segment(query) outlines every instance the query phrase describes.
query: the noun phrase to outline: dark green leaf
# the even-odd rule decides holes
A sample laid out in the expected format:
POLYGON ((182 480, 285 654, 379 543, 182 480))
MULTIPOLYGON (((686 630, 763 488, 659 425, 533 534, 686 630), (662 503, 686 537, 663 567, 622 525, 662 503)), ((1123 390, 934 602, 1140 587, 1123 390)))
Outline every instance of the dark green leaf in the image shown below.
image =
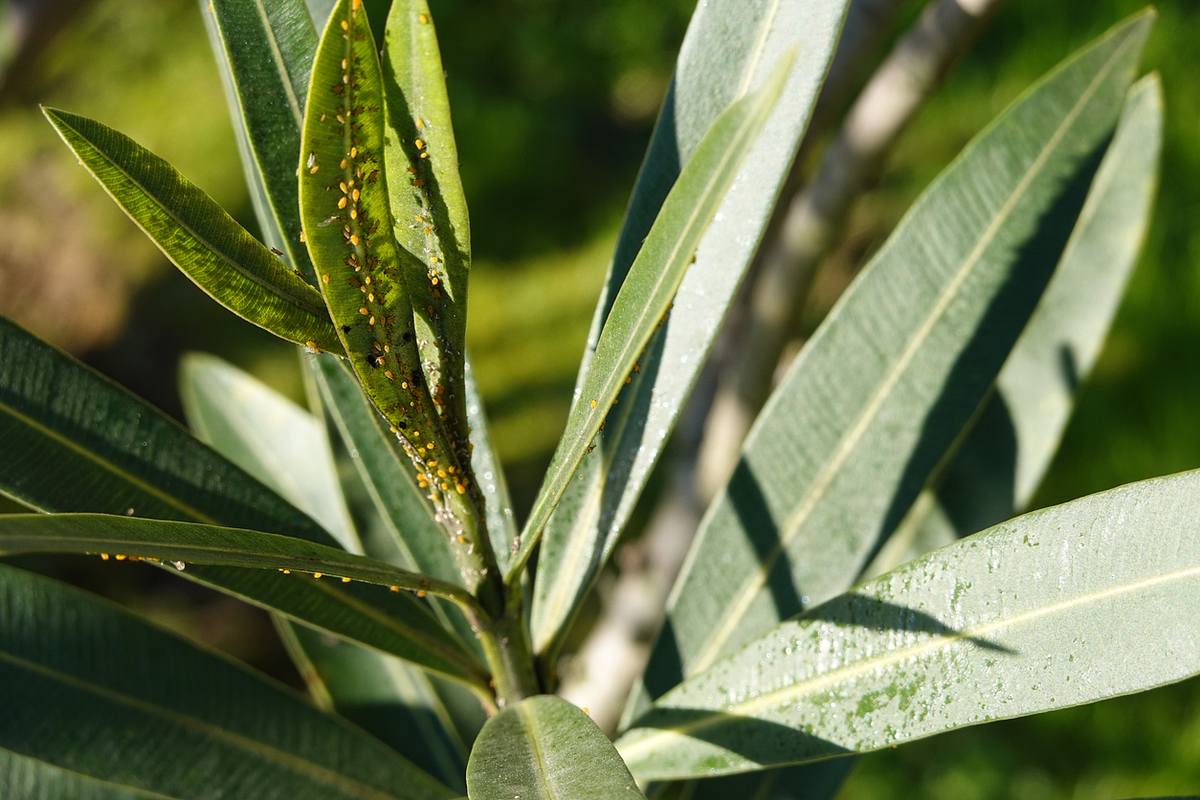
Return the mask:
POLYGON ((467 772, 469 800, 614 800, 644 797, 610 742, 593 722, 575 706, 557 697, 539 696, 524 700, 491 719, 483 728, 472 751, 467 772))
POLYGON ((182 272, 219 303, 250 322, 278 336, 302 345, 340 353, 342 349, 319 293, 257 241, 204 192, 181 176, 174 168, 127 137, 95 121, 47 107, 46 116, 78 158, 123 209, 182 272))
POLYGON ((656 696, 804 608, 844 591, 863 567, 877 542, 899 522, 952 442, 983 399, 1030 314, 1059 257, 1101 151, 1110 136, 1153 17, 1144 13, 1125 23, 1065 63, 1009 108, 930 186, 847 291, 792 366, 752 430, 730 482, 708 513, 671 600, 668 619, 644 678, 651 697, 656 696))
MULTIPOLYGON (((100 781, 131 796, 284 798, 448 798, 455 794, 374 739, 342 721, 315 710, 289 690, 232 661, 157 628, 99 598, 10 566, 0 566, 0 683, 13 690, 0 719, 0 750, 38 761, 33 779, 40 790, 63 789, 56 797, 87 797, 100 781)), ((0 775, 9 781, 20 778, 7 754, 0 761, 0 775)), ((92 791, 91 796, 106 798, 122 794, 92 791)))

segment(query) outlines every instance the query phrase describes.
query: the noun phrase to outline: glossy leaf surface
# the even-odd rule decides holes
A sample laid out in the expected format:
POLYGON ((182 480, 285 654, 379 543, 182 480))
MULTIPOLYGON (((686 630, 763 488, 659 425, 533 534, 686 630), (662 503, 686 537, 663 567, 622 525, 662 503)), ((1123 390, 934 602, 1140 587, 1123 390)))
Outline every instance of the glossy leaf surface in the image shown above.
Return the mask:
MULTIPOLYGON (((312 708, 291 691, 233 661, 158 628, 100 598, 6 565, 0 565, 0 683, 20 689, 19 702, 11 698, 0 721, 0 749, 38 761, 37 786, 63 788, 59 797, 119 797, 111 789, 132 797, 379 798, 449 798, 454 793, 358 729, 312 708)), ((0 774, 11 780, 12 756, 0 757, 0 774)))
POLYGON ((1092 702, 1181 680, 1199 673, 1200 669, 1200 471, 1140 482, 1016 518, 923 557, 783 624, 663 697, 619 742, 619 749, 639 778, 655 778, 709 775, 873 750, 966 726, 1092 702))
POLYGON ((46 116, 73 152, 120 206, 186 276, 219 303, 251 323, 293 342, 339 353, 343 350, 318 292, 255 239, 204 192, 181 176, 171 165, 122 134, 92 120, 55 109, 45 109, 46 116))
POLYGON ((651 697, 656 696, 799 611, 847 589, 879 542, 899 522, 950 445, 978 407, 1025 324, 1059 258, 1101 152, 1111 134, 1152 17, 1139 14, 1070 59, 1012 105, 924 192, 885 244, 847 290, 785 376, 753 428, 728 485, 709 510, 671 598, 667 624, 660 635, 645 679, 651 697))
POLYGON ((524 700, 500 713, 484 726, 472 751, 467 774, 469 800, 613 800, 644 797, 610 742, 595 724, 580 709, 554 696, 539 696, 524 700))

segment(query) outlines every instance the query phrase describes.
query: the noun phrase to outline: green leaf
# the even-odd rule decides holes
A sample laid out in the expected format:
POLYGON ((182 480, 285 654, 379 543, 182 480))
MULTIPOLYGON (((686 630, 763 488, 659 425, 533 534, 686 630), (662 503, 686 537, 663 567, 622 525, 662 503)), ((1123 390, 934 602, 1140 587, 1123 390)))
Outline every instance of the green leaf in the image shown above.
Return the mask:
POLYGON ((68 798, 75 800, 161 800, 161 795, 79 774, 8 750, 0 749, 0 796, 18 798, 25 800, 58 800, 68 798))
MULTIPOLYGON (((0 438, 6 445, 0 463, 0 492, 30 508, 46 512, 82 511, 219 524, 286 534, 328 546, 336 545, 335 540, 301 512, 187 433, 173 421, 113 383, 6 321, 0 318, 0 438)), ((427 609, 411 597, 354 585, 339 587, 324 581, 280 581, 264 571, 196 566, 181 575, 342 637, 401 657, 414 650, 405 626, 390 617, 429 625, 427 609)))
POLYGON ((878 574, 917 555, 1012 516, 1027 506, 1051 461, 1072 410, 1077 386, 1089 376, 1134 266, 1149 222, 1161 145, 1162 103, 1158 76, 1149 76, 1131 87, 1113 141, 1109 145, 1053 279, 997 379, 995 389, 948 465, 940 470, 936 490, 925 491, 867 573, 878 574))
POLYGON ((779 626, 734 655, 669 692, 619 741, 619 749, 640 778, 661 778, 719 774, 883 748, 962 727, 1096 701, 1178 681, 1200 672, 1200 470, 1130 485, 1022 516, 935 552, 779 626))
POLYGON ((486 413, 482 398, 474 379, 470 358, 466 360, 465 382, 467 405, 466 410, 473 448, 471 458, 473 471, 484 499, 487 525, 492 547, 501 570, 507 570, 510 559, 515 552, 518 533, 511 496, 506 480, 503 467, 492 445, 486 413))
POLYGON ((467 774, 469 800, 614 800, 621 798, 644 798, 624 764, 600 729, 581 711, 570 703, 553 696, 537 696, 522 701, 493 718, 484 726, 471 753, 467 774))
MULTIPOLYGON (((341 492, 328 437, 321 422, 251 376, 214 357, 194 354, 186 356, 181 371, 181 393, 188 419, 200 437, 297 506, 322 521, 348 552, 362 553, 364 549, 353 526, 341 492)), ((315 698, 325 707, 354 722, 454 788, 463 789, 466 747, 451 740, 435 711, 447 718, 430 679, 412 666, 384 654, 335 640, 324 634, 278 620, 275 624, 315 698)))
POLYGON ((752 430, 730 482, 707 513, 684 570, 673 591, 668 616, 643 680, 653 698, 799 611, 847 589, 881 538, 895 527, 985 395, 1031 313, 1059 257, 1100 153, 1109 138, 1153 16, 1144 13, 1121 25, 1061 66, 1015 103, 969 145, 916 202, 889 239, 837 303, 776 390, 752 430))
MULTIPOLYGON (((120 791, 94 792, 95 797, 132 796, 295 798, 450 798, 453 792, 360 730, 312 708, 293 692, 231 660, 160 629, 102 599, 10 566, 0 566, 0 682, 19 691, 10 695, 0 727, 0 753, 15 753, 24 763, 37 759, 33 780, 47 791, 54 781, 73 798, 77 787, 102 785, 120 791)), ((12 755, 4 757, 0 774, 13 779, 12 755)))
MULTIPOLYGON (((171 563, 182 572, 192 563, 278 571, 272 578, 282 584, 323 578, 344 584, 358 582, 389 587, 394 594, 403 590, 438 596, 471 606, 471 597, 460 588, 329 546, 283 535, 211 525, 98 514, 0 514, 0 552, 56 552, 100 554, 102 558, 142 560, 171 563)), ((484 671, 453 637, 442 630, 432 615, 417 613, 419 606, 386 622, 402 634, 406 651, 396 654, 424 667, 479 687, 487 683, 484 671)), ((381 607, 386 591, 370 596, 381 607)))
POLYGON ((214 356, 192 353, 182 359, 179 376, 180 394, 189 425, 199 438, 309 515, 333 535, 344 550, 361 553, 361 546, 336 478, 326 435, 321 421, 253 377, 214 356))
MULTIPOLYGON (((675 303, 682 313, 672 314, 648 347, 642 365, 596 440, 596 453, 582 466, 583 477, 573 482, 549 522, 541 548, 533 609, 533 642, 539 653, 553 650, 612 551, 677 420, 764 233, 802 137, 836 45, 847 3, 843 0, 784 4, 773 0, 724 0, 698 4, 679 55, 675 77, 648 149, 596 316, 602 321, 672 184, 712 121, 730 103, 765 82, 778 55, 797 46, 797 56, 783 94, 695 251, 698 258, 681 281, 675 303)), ((598 325, 589 341, 589 352, 595 348, 598 325)))
MULTIPOLYGON (((302 220, 310 254, 320 278, 320 286, 360 384, 399 437, 436 502, 460 511, 451 513, 465 525, 471 524, 471 513, 460 508, 468 500, 470 466, 464 449, 447 434, 442 415, 445 387, 426 376, 416 342, 422 331, 415 328, 408 286, 409 275, 426 273, 417 258, 397 245, 391 226, 383 148, 384 135, 382 77, 367 18, 358 0, 342 0, 335 7, 318 48, 307 103, 303 135, 300 194, 302 220)), ((472 547, 456 547, 464 561, 463 578, 477 584, 487 566, 488 541, 475 540, 472 547)), ((477 538, 470 529, 464 539, 477 538)))
POLYGON ((458 168, 458 158, 438 41, 426 0, 400 0, 392 3, 386 24, 383 69, 386 130, 384 152, 394 233, 400 247, 420 259, 424 269, 406 274, 416 316, 417 340, 430 383, 446 387, 442 403, 455 421, 450 431, 466 431, 465 348, 468 276, 471 261, 469 217, 458 168))
POLYGON ((508 581, 516 580, 536 545, 548 520, 572 480, 628 378, 640 369, 638 361, 651 337, 665 319, 677 289, 694 258, 699 242, 738 172, 742 160, 765 125, 781 93, 794 59, 794 50, 781 59, 761 89, 735 102, 718 117, 699 145, 671 191, 621 287, 602 330, 561 439, 522 534, 518 552, 510 564, 508 581))
POLYGON ((293 263, 312 281, 315 276, 306 249, 301 242, 298 191, 295 169, 300 148, 304 101, 317 42, 316 31, 303 0, 215 0, 205 4, 214 21, 221 49, 216 56, 227 65, 233 91, 233 103, 244 126, 248 151, 273 216, 281 232, 282 245, 293 263))
MULTIPOLYGON (((354 645, 334 640, 317 632, 297 626, 279 628, 294 658, 303 670, 310 687, 320 695, 321 705, 356 724, 459 792, 465 791, 466 746, 456 737, 453 715, 440 698, 432 676, 398 660, 354 645)), ((477 698, 470 699, 478 707, 477 698)))
POLYGON ((169 164, 124 135, 90 119, 46 107, 47 118, 84 165, 128 215, 184 274, 216 301, 248 321, 280 337, 313 348, 341 352, 342 348, 320 295, 249 234, 210 197, 175 171, 169 164))

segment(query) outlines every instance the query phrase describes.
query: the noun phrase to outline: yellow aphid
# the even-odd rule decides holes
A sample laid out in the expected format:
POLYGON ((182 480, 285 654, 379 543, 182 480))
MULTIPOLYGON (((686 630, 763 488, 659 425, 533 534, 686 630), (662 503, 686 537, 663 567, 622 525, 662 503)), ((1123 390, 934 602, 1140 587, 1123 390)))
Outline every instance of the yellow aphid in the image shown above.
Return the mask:
POLYGON ((313 340, 309 340, 305 342, 306 348, 311 351, 317 351, 318 347, 317 343, 313 340))
POLYGON ((350 26, 349 27, 349 22, 345 20, 342 20, 340 24, 341 27, 343 31, 348 31, 350 26))
POLYGON ((338 209, 344 209, 348 202, 347 198, 344 196, 339 199, 338 204, 338 209))
POLYGON ((362 0, 353 0, 352 5, 352 10, 355 11, 359 10, 362 6, 362 0))
POLYGON ((108 553, 104 552, 103 551, 100 555, 101 559, 106 561, 109 560, 110 556, 108 553))
POLYGON ((360 237, 356 234, 352 234, 350 238, 351 245, 358 246, 360 242, 360 237))
POLYGON ((368 320, 369 325, 374 325, 376 321, 375 315, 371 315, 368 320))
POLYGON ((418 150, 422 150, 425 148, 425 144, 424 140, 420 138, 416 138, 414 143, 418 150))
POLYGON ((352 194, 352 198, 356 203, 360 197, 360 191, 357 189, 353 189, 352 194))
MULTIPOLYGON (((346 122, 346 118, 341 114, 335 114, 336 118, 338 122, 344 125, 346 122)), ((341 163, 344 170, 346 163, 344 158, 341 163)))
POLYGON ((320 579, 323 575, 323 573, 319 572, 314 572, 313 574, 313 578, 316 579, 320 579))
POLYGON ((590 408, 592 409, 596 409, 598 405, 598 401, 594 399, 590 401, 590 408))
POLYGON ((425 595, 427 594, 425 590, 418 590, 416 594, 417 594, 417 597, 422 599, 427 596, 425 595))
POLYGON ((365 316, 369 314, 369 310, 365 307, 360 307, 359 312, 359 314, 365 316))
POLYGON ((462 483, 460 482, 455 485, 456 492, 461 495, 465 493, 467 487, 462 483))
POLYGON ((305 235, 303 231, 301 231, 299 235, 299 242, 301 243, 305 243, 306 239, 305 235))
MULTIPOLYGON (((357 210, 355 209, 351 209, 350 213, 350 217, 353 221, 357 219, 357 210)), ((343 200, 345 199, 344 197, 343 200)))
POLYGON ((291 574, 291 570, 287 568, 281 568, 279 571, 283 574, 287 575, 291 574))
POLYGON ((372 282, 372 279, 369 275, 364 278, 364 284, 369 286, 372 282))
POLYGON ((115 556, 115 560, 119 561, 123 561, 128 557, 124 554, 116 554, 115 556))
POLYGON ((358 149, 356 146, 352 146, 351 150, 350 151, 350 157, 352 158, 356 158, 358 153, 358 149))
MULTIPOLYGON (((389 380, 394 380, 394 373, 389 370, 385 370, 384 375, 389 380)), ((392 432, 398 432, 397 430, 392 432)))
POLYGON ((343 583, 350 583, 352 579, 349 577, 342 576, 341 581, 343 583))
MULTIPOLYGON (((342 169, 346 169, 349 165, 348 159, 343 158, 338 166, 342 169)), ((339 116, 339 120, 344 122, 344 119, 339 116)))
POLYGON ((339 187, 342 193, 344 194, 348 193, 349 190, 346 182, 340 182, 339 187))
POLYGON ((439 280, 436 276, 431 279, 431 284, 436 287, 439 283, 439 280))
POLYGON ((322 280, 325 284, 329 284, 330 280, 330 276, 329 274, 325 274, 322 276, 322 280))
POLYGON ((423 13, 418 15, 418 21, 422 24, 428 24, 430 20, 429 16, 423 13))
POLYGON ((344 58, 343 58, 341 62, 341 68, 345 71, 348 67, 348 59, 344 58))
POLYGON ((401 587, 399 585, 393 584, 389 586, 389 590, 392 592, 399 592, 401 591, 401 587))
POLYGON ((438 477, 442 478, 446 478, 449 476, 448 475, 445 470, 441 469, 440 468, 437 472, 438 477))
POLYGON ((420 154, 420 158, 423 159, 428 159, 429 155, 428 151, 422 151, 420 154))
POLYGON ((316 174, 319 170, 319 166, 315 165, 309 169, 309 173, 312 174, 316 174))

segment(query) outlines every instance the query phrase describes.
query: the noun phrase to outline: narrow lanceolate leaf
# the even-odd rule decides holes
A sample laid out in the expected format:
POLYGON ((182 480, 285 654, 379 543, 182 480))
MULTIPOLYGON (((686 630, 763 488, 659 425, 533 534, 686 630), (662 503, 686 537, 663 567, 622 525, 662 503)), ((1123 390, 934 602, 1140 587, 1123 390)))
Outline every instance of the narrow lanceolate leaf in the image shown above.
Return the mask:
POLYGON ((0 749, 0 796, 18 798, 25 800, 58 800, 69 797, 75 800, 161 800, 162 795, 128 786, 79 774, 8 750, 0 749))
MULTIPOLYGON (((452 508, 466 503, 470 468, 447 436, 441 412, 445 386, 428 382, 418 349, 406 274, 414 269, 425 272, 417 258, 397 245, 391 226, 383 150, 384 139, 382 75, 367 18, 359 0, 343 0, 335 6, 318 48, 306 107, 300 185, 302 223, 323 294, 360 383, 401 441, 436 502, 452 508)), ((488 543, 467 530, 472 547, 458 548, 463 577, 478 582, 487 566, 488 543)), ((468 525, 470 514, 447 512, 468 525)))
POLYGON ((739 169, 740 164, 766 123, 782 91, 794 59, 794 51, 784 55, 760 90, 737 101, 719 116, 699 145, 667 198, 617 296, 602 331, 562 437, 521 538, 520 547, 509 568, 509 579, 519 576, 548 521, 626 383, 642 368, 638 360, 657 328, 663 323, 682 278, 695 258, 696 249, 739 169))
POLYGON ((300 151, 303 107, 318 37, 304 0, 214 0, 203 4, 214 20, 221 48, 215 55, 226 65, 234 93, 234 126, 245 131, 250 155, 269 206, 269 213, 277 222, 283 245, 291 261, 312 281, 314 277, 307 251, 300 239, 300 223, 295 164, 300 151))
MULTIPOLYGON (((763 235, 805 129, 837 41, 847 3, 843 0, 792 1, 764 0, 719 0, 698 5, 679 54, 674 80, 646 155, 596 314, 602 321, 671 186, 710 124, 728 104, 763 84, 780 53, 797 46, 796 60, 780 99, 696 250, 696 260, 680 283, 673 313, 647 349, 644 361, 596 440, 596 452, 583 464, 583 477, 573 482, 547 527, 539 558, 533 613, 533 636, 536 650, 552 650, 615 545, 674 426, 763 235)), ((596 345, 598 325, 589 341, 589 353, 596 345)))
MULTIPOLYGON (((426 0, 401 0, 392 3, 386 25, 383 70, 386 133, 384 155, 390 182, 390 202, 396 239, 401 247, 421 260, 424 270, 405 272, 416 316, 418 343, 431 385, 445 386, 441 403, 455 420, 450 432, 466 431, 465 344, 468 274, 471 259, 469 218, 458 167, 458 159, 437 36, 426 0)), ((466 440, 454 443, 466 454, 466 440)))
MULTIPOLYGON (((214 357, 193 354, 186 357, 181 369, 180 388, 189 422, 199 437, 322 523, 348 552, 364 553, 341 492, 328 437, 321 421, 247 374, 214 357)), ((429 676, 397 659, 278 619, 275 625, 318 704, 359 725, 452 787, 462 783, 466 749, 450 740, 431 712, 440 707, 429 676), (411 736, 413 729, 421 730, 420 736, 411 736)))
MULTIPOLYGON (((324 580, 343 583, 358 582, 382 586, 396 593, 407 591, 430 594, 470 605, 470 598, 462 589, 396 567, 321 544, 282 535, 211 525, 98 514, 14 514, 0 516, 0 552, 61 552, 99 554, 105 559, 166 562, 183 571, 191 564, 249 568, 278 572, 272 579, 281 582, 324 580)), ((481 684, 485 679, 482 670, 451 635, 443 631, 431 615, 412 615, 391 621, 414 645, 404 656, 425 667, 469 683, 481 684)))
POLYGON ((467 406, 466 410, 473 448, 471 455, 472 465, 484 502, 488 531, 494 553, 501 569, 507 570, 509 561, 514 554, 518 534, 511 496, 501 463, 492 445, 485 407, 474 379, 470 359, 466 361, 465 382, 467 406))
POLYGON ((639 778, 718 774, 873 750, 979 723, 1057 709, 1148 689, 1200 674, 1200 470, 1137 483, 1017 518, 930 554, 786 623, 664 696, 619 742, 619 749, 639 778))
POLYGON ((730 483, 709 510, 670 601, 669 613, 644 680, 652 698, 803 608, 846 590, 880 539, 895 527, 987 392, 1034 307, 1060 255, 1103 146, 1110 135, 1152 18, 1143 14, 1115 29, 1060 67, 1019 100, 971 144, 917 201, 888 241, 848 289, 786 375, 751 432, 730 483))
POLYGON ((570 703, 553 696, 539 696, 527 699, 505 710, 485 725, 472 750, 467 773, 469 800, 618 800, 622 798, 644 798, 626 767, 603 732, 581 711, 570 703))
POLYGON ((363 552, 333 470, 327 437, 319 420, 250 375, 213 356, 195 353, 186 355, 180 365, 179 388, 188 423, 199 438, 313 518, 349 552, 363 552))
POLYGON ((379 742, 345 722, 317 711, 293 692, 231 660, 162 630, 98 597, 9 566, 0 566, 0 683, 12 690, 0 721, 0 780, 13 780, 13 757, 37 762, 34 790, 5 796, 32 797, 54 785, 64 790, 53 797, 184 797, 319 798, 441 800, 455 794, 379 742))
MULTIPOLYGON (((44 512, 90 512, 216 524, 283 534, 334 547, 336 541, 303 513, 194 438, 160 412, 104 378, 7 321, 0 319, 0 440, 6 444, 0 456, 0 492, 26 506, 44 512)), ((427 608, 407 593, 397 594, 355 584, 344 586, 326 581, 277 581, 278 574, 261 570, 194 566, 178 574, 334 634, 401 657, 412 654, 416 646, 407 633, 430 623, 427 608)))
POLYGON ((212 199, 163 160, 124 135, 90 119, 54 109, 44 109, 48 119, 83 164, 130 217, 183 273, 220 304, 252 323, 280 337, 307 346, 340 353, 342 348, 319 293, 249 234, 212 199))
POLYGON ((1026 507, 1049 465, 1071 412, 1077 387, 1091 372, 1134 265, 1149 221, 1161 142, 1162 112, 1161 90, 1157 76, 1149 76, 1131 87, 1116 133, 1106 152, 1057 270, 1034 314, 996 381, 996 388, 949 464, 941 470, 934 496, 921 498, 879 556, 877 574, 921 553, 1006 519, 1026 507))

